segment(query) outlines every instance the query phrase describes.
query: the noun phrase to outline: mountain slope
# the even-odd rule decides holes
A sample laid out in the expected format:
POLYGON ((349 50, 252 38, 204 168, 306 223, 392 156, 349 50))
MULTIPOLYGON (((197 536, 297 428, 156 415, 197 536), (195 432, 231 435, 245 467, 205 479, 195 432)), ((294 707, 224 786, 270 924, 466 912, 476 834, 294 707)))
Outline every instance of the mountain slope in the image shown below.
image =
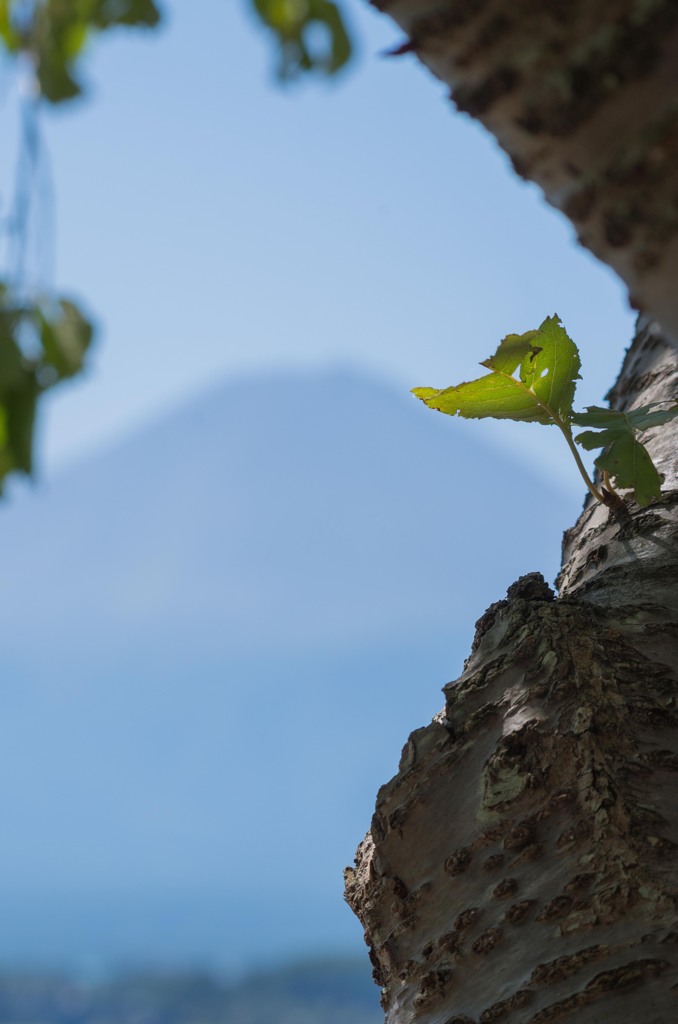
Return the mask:
POLYGON ((477 443, 469 425, 434 416, 410 398, 346 370, 315 374, 277 374, 227 383, 93 461, 14 499, 0 514, 3 687, 0 792, 8 827, 0 895, 8 925, 0 955, 58 961, 84 957, 166 960, 208 956, 230 962, 293 949, 337 948, 357 935, 355 925, 341 904, 340 868, 350 858, 378 782, 393 770, 412 720, 428 720, 441 703, 439 687, 459 670, 477 616, 521 572, 553 569, 554 537, 572 512, 549 490, 477 443), (384 728, 380 709, 395 690, 402 713, 384 728))

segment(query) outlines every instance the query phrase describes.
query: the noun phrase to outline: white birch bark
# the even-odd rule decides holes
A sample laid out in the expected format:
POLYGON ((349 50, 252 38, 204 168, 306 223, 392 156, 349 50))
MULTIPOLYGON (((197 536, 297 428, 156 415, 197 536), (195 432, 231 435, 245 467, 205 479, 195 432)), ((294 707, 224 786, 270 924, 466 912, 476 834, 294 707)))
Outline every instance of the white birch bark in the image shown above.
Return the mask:
MULTIPOLYGON (((347 899, 363 923, 389 1024, 539 1024, 553 1021, 667 1024, 678 1018, 678 530, 677 421, 644 437, 665 479, 663 499, 643 510, 630 502, 619 515, 589 499, 577 524, 565 536, 557 599, 537 574, 522 579, 480 618, 471 656, 460 679, 445 687, 445 707, 430 726, 414 731, 404 749, 398 774, 380 790, 371 828, 347 874, 347 899)), ((458 101, 494 132, 520 169, 542 185, 548 198, 572 217, 584 242, 618 271, 647 311, 610 398, 617 408, 678 396, 678 290, 676 286, 678 203, 677 91, 675 87, 678 5, 658 2, 494 2, 483 0, 436 3, 398 0, 382 4, 410 33, 420 57, 450 84, 458 101)))

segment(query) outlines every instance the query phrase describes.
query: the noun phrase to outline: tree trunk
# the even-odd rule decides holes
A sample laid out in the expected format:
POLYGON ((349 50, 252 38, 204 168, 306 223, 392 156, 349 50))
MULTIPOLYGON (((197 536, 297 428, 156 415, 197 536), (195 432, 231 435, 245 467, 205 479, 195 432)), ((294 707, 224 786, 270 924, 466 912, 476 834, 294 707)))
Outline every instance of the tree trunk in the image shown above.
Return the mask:
POLYGON ((452 99, 458 108, 483 122, 507 152, 517 173, 541 185, 547 200, 565 213, 575 226, 580 241, 614 269, 627 284, 634 306, 652 313, 674 343, 678 338, 678 91, 678 4, 673 0, 372 0, 373 5, 397 20, 409 37, 397 53, 414 51, 435 75, 450 85, 452 99))
MULTIPOLYGON (((413 732, 404 749, 398 774, 380 790, 372 826, 346 876, 348 902, 362 921, 389 1024, 490 1024, 539 1024, 553 1021, 667 1024, 678 1018, 678 804, 674 795, 678 756, 678 477, 675 457, 678 420, 643 437, 665 478, 663 499, 643 510, 631 502, 618 514, 589 499, 576 526, 565 535, 557 600, 538 573, 521 579, 479 619, 471 656, 460 679, 445 687, 446 706, 429 726, 413 732)), ((431 5, 402 0, 384 6, 409 30, 425 61, 455 86, 455 98, 487 123, 514 157, 561 207, 593 180, 594 202, 572 207, 588 223, 586 242, 617 269, 650 311, 678 337, 677 249, 674 231, 655 230, 661 221, 678 223, 678 162, 667 157, 676 141, 676 115, 649 97, 669 76, 667 60, 678 41, 678 5, 660 2, 496 2, 469 0, 431 5), (623 127, 626 147, 643 136, 642 114, 651 109, 666 129, 652 158, 649 149, 626 178, 613 175, 612 127, 623 127), (618 38, 628 41, 632 71, 603 90, 610 63, 584 77, 585 63, 607 46, 622 61, 618 38), (624 244, 610 239, 608 212, 627 201, 634 226, 624 244), (550 105, 558 80, 568 99, 559 122, 550 105), (638 269, 650 235, 660 256, 638 269), (647 48, 653 52, 642 75, 631 57, 647 48), (646 175, 653 160, 661 166, 654 189, 646 175), (504 70, 516 65, 528 69, 515 80, 504 70), (632 25, 642 23, 641 40, 628 37, 632 25), (575 89, 577 68, 590 92, 575 89), (542 102, 541 118, 524 120, 542 102)), ((676 396, 678 357, 674 341, 645 316, 610 397, 614 407, 626 408, 676 396)), ((678 110, 674 88, 668 98, 678 110)))

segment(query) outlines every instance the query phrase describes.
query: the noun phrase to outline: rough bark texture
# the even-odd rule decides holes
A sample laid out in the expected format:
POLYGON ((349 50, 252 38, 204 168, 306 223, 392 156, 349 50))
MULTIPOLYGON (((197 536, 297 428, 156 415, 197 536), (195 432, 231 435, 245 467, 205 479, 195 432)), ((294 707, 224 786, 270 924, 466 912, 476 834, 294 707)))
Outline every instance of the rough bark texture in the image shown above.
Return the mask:
MULTIPOLYGON (((463 675, 445 688, 446 706, 430 725, 411 734, 397 774, 379 793, 372 826, 346 876, 347 900, 362 922, 389 1024, 532 1024, 564 1020, 584 1024, 668 1024, 678 1018, 678 492, 676 421, 644 437, 665 478, 663 499, 642 510, 630 502, 619 514, 589 499, 577 524, 565 535, 558 599, 537 573, 524 578, 482 616, 463 675)), ((615 268, 647 311, 609 399, 616 408, 676 397, 678 378, 678 89, 678 4, 655 0, 550 0, 437 0, 378 2, 404 26, 421 58, 451 85, 456 104, 484 121, 514 160, 517 169, 542 184, 548 199, 571 216, 584 243, 615 268)))
MULTIPOLYGON (((678 432, 675 424, 644 436, 667 480, 662 500, 643 510, 631 503, 618 515, 591 500, 565 540, 559 599, 536 573, 520 580, 479 619, 472 653, 461 678, 445 687, 446 706, 430 726, 414 731, 404 750, 398 774, 380 790, 372 826, 346 876, 348 902, 362 921, 389 1023, 484 1024, 495 1021, 537 1023, 567 1019, 580 1024, 608 1021, 661 1024, 676 1020, 678 1008, 678 670, 678 486, 674 454, 678 432)), ((621 406, 675 394, 678 357, 652 324, 645 324, 628 353, 612 398, 621 406)))
POLYGON ((487 126, 511 158, 517 173, 540 184, 548 201, 569 216, 583 244, 616 270, 627 284, 633 304, 652 313, 675 342, 678 338, 678 119, 678 4, 673 0, 371 0, 401 25, 409 38, 400 51, 414 51, 433 72, 450 86, 454 104, 487 126))

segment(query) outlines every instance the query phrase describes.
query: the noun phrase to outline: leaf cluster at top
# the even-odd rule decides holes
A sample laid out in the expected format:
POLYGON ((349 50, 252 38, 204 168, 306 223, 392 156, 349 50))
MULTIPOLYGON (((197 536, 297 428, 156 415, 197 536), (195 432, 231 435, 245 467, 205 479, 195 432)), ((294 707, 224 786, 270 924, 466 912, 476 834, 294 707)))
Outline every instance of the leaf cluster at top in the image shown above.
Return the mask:
POLYGON ((581 414, 573 411, 574 395, 581 365, 577 346, 567 334, 556 315, 545 319, 539 328, 520 335, 511 334, 504 338, 493 355, 480 364, 491 372, 475 380, 444 389, 416 388, 412 392, 429 407, 444 413, 469 418, 498 418, 557 426, 564 435, 590 491, 600 500, 615 503, 610 492, 612 477, 618 487, 632 489, 638 504, 645 505, 660 496, 662 479, 645 447, 635 435, 640 431, 661 425, 678 415, 678 405, 660 409, 658 403, 630 411, 622 411, 591 407, 581 414), (605 449, 595 461, 608 486, 600 491, 588 477, 576 448, 575 441, 588 450, 599 448, 605 449), (592 427, 574 438, 572 432, 572 425, 592 427))
POLYGON ((348 63, 352 53, 352 44, 339 6, 331 0, 252 0, 254 9, 262 23, 275 34, 279 47, 278 77, 286 81, 304 72, 319 71, 332 75, 348 63), (318 47, 318 34, 322 41, 318 47))
POLYGON ((26 6, 15 0, 0 0, 0 39, 10 53, 24 52, 31 55, 41 96, 53 104, 67 101, 81 94, 82 85, 77 76, 77 61, 92 34, 116 27, 155 27, 160 20, 160 11, 154 0, 45 0, 36 4, 30 11, 30 16, 26 18, 26 6))

